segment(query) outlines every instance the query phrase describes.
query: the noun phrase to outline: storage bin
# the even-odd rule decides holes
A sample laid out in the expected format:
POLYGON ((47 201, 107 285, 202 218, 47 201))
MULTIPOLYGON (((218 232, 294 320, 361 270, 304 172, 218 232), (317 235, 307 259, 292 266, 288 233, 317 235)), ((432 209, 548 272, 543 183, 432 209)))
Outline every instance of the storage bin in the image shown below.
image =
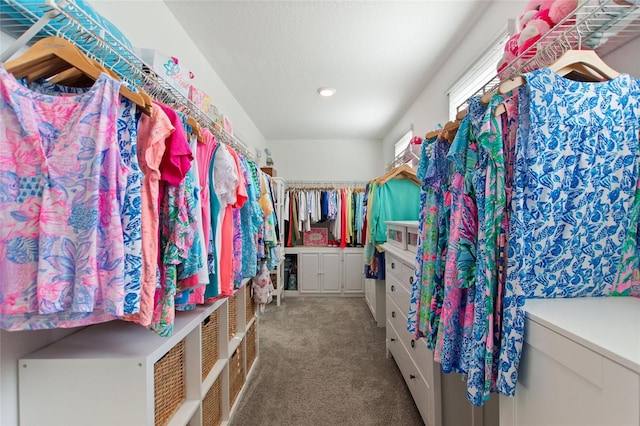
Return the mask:
POLYGON ((185 372, 185 343, 183 339, 154 364, 154 417, 156 426, 163 426, 167 425, 177 410, 179 409, 186 399, 185 372))
POLYGON ((228 299, 228 303, 229 323, 228 331, 229 341, 231 341, 237 332, 237 292, 228 299))
POLYGON ((418 228, 416 227, 407 227, 407 245, 406 249, 414 253, 417 253, 418 245, 418 228))
POLYGON ((407 249, 406 241, 407 241, 406 235, 407 229, 406 225, 401 225, 389 223, 387 225, 387 243, 403 250, 407 249))
POLYGON ((242 357, 242 345, 240 345, 229 360, 229 372, 230 394, 230 407, 234 407, 233 406, 244 384, 243 358, 242 357))
POLYGON ((254 323, 248 330, 246 334, 246 352, 247 362, 246 360, 247 368, 247 373, 249 372, 255 361, 257 352, 257 343, 256 323, 254 323))
POLYGON ((218 377, 207 393, 202 403, 202 417, 203 425, 210 426, 217 426, 221 424, 222 420, 222 406, 221 377, 218 377))
POLYGON ((202 323, 201 328, 201 341, 202 371, 202 380, 204 381, 206 377, 209 373, 219 358, 219 350, 218 346, 219 342, 219 329, 218 310, 214 310, 202 323))
POLYGON ((256 313, 256 305, 253 300, 251 296, 252 296, 251 286, 248 282, 245 286, 245 290, 246 316, 246 324, 248 324, 254 317, 256 313))

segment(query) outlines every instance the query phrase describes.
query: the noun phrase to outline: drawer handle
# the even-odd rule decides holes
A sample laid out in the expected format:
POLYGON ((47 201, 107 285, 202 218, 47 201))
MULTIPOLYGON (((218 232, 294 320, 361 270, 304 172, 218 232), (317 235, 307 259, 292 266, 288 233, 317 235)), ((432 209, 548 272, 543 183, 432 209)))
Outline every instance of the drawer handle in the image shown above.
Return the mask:
POLYGON ((390 338, 391 343, 392 342, 395 342, 397 340, 394 338, 390 338))
POLYGON ((416 376, 411 374, 409 376, 410 379, 416 379, 416 376))
POLYGON ((414 278, 412 275, 409 280, 410 284, 413 284, 414 282, 414 278))
POLYGON ((391 268, 394 269, 395 269, 395 264, 393 261, 391 264, 391 268))
POLYGON ((391 291, 394 292, 395 290, 395 286, 393 285, 391 285, 391 291))
POLYGON ((396 313, 395 315, 395 311, 392 311, 391 315, 393 319, 394 317, 395 319, 396 313))
POLYGON ((412 348, 415 348, 415 340, 412 339, 410 343, 412 348))

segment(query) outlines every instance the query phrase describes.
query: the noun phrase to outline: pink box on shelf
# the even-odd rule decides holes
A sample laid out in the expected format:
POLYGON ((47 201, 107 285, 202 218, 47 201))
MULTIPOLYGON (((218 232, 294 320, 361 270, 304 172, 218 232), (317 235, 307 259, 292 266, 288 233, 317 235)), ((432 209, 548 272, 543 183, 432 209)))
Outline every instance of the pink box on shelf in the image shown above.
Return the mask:
POLYGON ((304 233, 303 241, 303 245, 308 246, 328 246, 328 230, 325 228, 315 228, 308 231, 304 233))

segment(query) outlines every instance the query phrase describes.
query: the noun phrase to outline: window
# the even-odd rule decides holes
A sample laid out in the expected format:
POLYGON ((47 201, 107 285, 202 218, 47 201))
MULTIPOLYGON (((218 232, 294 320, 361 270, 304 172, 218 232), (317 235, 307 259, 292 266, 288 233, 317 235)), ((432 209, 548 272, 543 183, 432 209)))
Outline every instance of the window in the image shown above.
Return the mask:
POLYGON ((404 153, 408 146, 413 136, 413 126, 411 126, 398 140, 394 145, 394 158, 395 158, 404 153))
POLYGON ((497 73, 496 67, 503 54, 504 46, 509 37, 509 33, 505 30, 493 45, 483 53, 463 75, 457 80, 455 85, 448 91, 449 99, 449 117, 453 121, 458 110, 463 107, 469 98, 478 92, 493 79, 495 78, 497 73))

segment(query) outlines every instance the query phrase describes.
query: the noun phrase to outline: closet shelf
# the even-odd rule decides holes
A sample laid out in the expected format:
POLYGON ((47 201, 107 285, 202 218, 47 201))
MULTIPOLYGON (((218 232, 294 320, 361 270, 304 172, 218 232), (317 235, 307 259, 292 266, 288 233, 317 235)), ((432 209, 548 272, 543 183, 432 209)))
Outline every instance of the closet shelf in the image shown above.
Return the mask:
POLYGON ((537 42, 511 62, 500 74, 504 78, 500 79, 497 75, 486 84, 476 95, 480 95, 495 90, 501 81, 507 80, 536 69, 548 67, 559 57, 568 50, 575 50, 588 49, 597 51, 599 55, 603 56, 632 40, 640 35, 640 5, 634 4, 625 4, 620 0, 587 0, 579 6, 576 10, 548 32, 537 42))
POLYGON ((135 53, 125 38, 114 33, 117 29, 108 30, 103 23, 98 22, 99 16, 92 16, 76 4, 74 0, 43 0, 41 5, 33 1, 28 2, 13 0, 0 0, 0 27, 2 31, 14 37, 17 41, 0 55, 0 62, 6 61, 24 45, 30 45, 43 38, 55 36, 67 39, 77 45, 81 51, 115 73, 122 80, 128 84, 141 87, 156 100, 172 106, 197 120, 200 124, 210 129, 218 141, 226 144, 249 159, 254 159, 254 155, 236 138, 228 134, 209 116, 158 74, 135 53))

